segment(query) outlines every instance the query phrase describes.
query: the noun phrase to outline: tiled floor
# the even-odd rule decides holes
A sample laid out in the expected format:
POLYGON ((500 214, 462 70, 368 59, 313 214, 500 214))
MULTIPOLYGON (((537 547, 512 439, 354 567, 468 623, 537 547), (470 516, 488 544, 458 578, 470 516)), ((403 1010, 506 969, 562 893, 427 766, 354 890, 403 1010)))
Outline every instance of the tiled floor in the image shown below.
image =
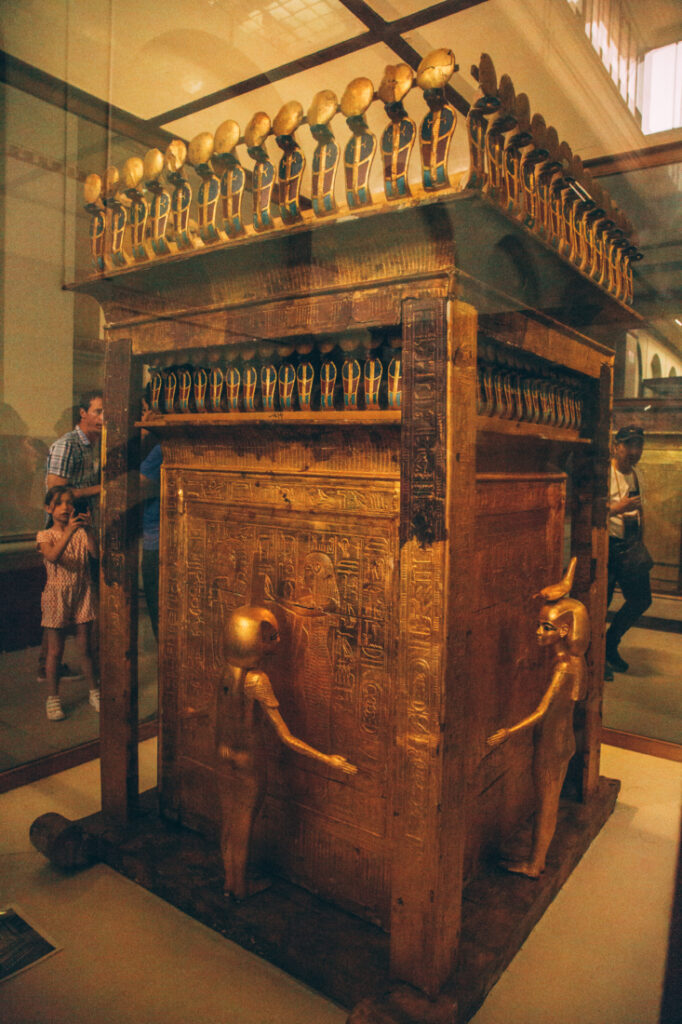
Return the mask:
MULTIPOLYGON (((28 829, 38 814, 54 810, 74 819, 97 810, 99 803, 98 762, 93 762, 0 796, 0 905, 16 905, 62 949, 53 956, 0 986, 0 1019, 15 1024, 90 1024, 98 1020, 119 1024, 341 1024, 347 1012, 265 962, 257 959, 102 865, 74 874, 59 872, 29 845, 28 829)), ((622 779, 621 794, 615 812, 473 1020, 475 1024, 658 1024, 679 825, 681 765, 624 750, 603 748, 602 774, 622 779)), ((141 789, 155 784, 155 740, 140 745, 141 789)))

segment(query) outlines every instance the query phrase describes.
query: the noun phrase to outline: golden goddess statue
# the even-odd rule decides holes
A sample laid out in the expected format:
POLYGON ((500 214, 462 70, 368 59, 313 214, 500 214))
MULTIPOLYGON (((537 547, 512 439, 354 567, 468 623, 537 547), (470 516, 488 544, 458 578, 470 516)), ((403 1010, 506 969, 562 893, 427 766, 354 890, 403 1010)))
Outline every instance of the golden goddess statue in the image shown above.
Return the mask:
POLYGON ((538 645, 553 648, 553 668, 549 686, 537 707, 531 714, 511 727, 501 728, 488 738, 487 745, 494 748, 507 741, 509 737, 526 729, 533 729, 533 759, 532 768, 536 799, 536 806, 531 850, 527 859, 501 862, 507 870, 536 879, 544 871, 547 852, 556 829, 560 796, 568 765, 576 749, 573 725, 574 702, 586 698, 587 668, 584 656, 590 642, 590 625, 587 610, 582 603, 568 596, 575 571, 576 559, 572 559, 565 577, 558 583, 545 588, 539 593, 546 601, 539 613, 536 635, 538 645))

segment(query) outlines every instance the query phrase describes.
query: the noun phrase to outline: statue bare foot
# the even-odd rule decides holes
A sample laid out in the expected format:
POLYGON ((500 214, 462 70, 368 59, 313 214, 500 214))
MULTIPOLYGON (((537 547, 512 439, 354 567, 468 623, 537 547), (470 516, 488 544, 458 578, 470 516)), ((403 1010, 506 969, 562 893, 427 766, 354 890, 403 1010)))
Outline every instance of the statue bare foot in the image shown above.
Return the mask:
POLYGON ((247 892, 248 896, 252 896, 258 893, 266 890, 272 886, 272 878, 255 870, 249 870, 247 877, 247 892))
POLYGON ((228 888, 224 888, 224 896, 237 902, 241 902, 250 897, 269 888, 272 884, 272 880, 269 876, 262 874, 258 871, 249 869, 246 881, 245 889, 240 888, 238 892, 232 891, 228 888))
POLYGON ((513 873, 522 874, 530 878, 538 878, 544 869, 544 868, 531 861, 525 860, 518 861, 512 860, 503 860, 499 863, 506 870, 513 873))

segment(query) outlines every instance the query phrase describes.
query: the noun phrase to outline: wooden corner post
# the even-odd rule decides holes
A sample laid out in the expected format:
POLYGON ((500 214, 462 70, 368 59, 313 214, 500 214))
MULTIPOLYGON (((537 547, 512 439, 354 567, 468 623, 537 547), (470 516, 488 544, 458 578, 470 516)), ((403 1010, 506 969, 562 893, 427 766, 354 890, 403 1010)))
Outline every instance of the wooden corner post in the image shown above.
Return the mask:
POLYGON ((573 595, 587 606, 591 625, 591 641, 587 656, 589 678, 587 698, 579 709, 576 724, 577 751, 572 767, 571 774, 581 800, 585 803, 595 792, 599 783, 603 688, 608 560, 608 534, 605 528, 608 511, 610 428, 612 401, 612 358, 607 358, 602 365, 598 386, 598 397, 593 447, 589 452, 577 451, 574 463, 574 479, 576 483, 576 513, 573 520, 572 553, 578 557, 578 566, 573 595))
POLYGON ((100 617, 101 708, 100 739, 102 808, 105 815, 119 822, 126 822, 136 807, 138 795, 138 692, 137 660, 138 521, 139 465, 137 435, 134 426, 136 411, 130 405, 134 392, 132 347, 129 339, 114 339, 107 343, 105 367, 104 413, 105 427, 102 450, 100 617))
POLYGON ((466 730, 469 650, 468 573, 472 548, 475 487, 475 433, 476 313, 470 306, 444 299, 413 299, 403 303, 403 407, 401 459, 399 680, 396 697, 396 749, 394 765, 393 852, 391 920, 391 974, 435 996, 454 967, 460 929, 468 746, 463 737, 466 730))

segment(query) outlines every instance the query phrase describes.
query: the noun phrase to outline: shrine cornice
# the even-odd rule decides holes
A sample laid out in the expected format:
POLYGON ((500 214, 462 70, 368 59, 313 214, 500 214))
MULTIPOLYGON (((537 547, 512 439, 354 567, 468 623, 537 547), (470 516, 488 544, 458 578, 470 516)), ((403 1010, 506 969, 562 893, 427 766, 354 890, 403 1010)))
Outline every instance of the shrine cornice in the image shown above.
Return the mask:
POLYGON ((612 330, 638 326, 641 320, 631 308, 607 293, 558 254, 554 248, 530 232, 476 190, 437 194, 368 208, 243 237, 92 276, 64 287, 97 299, 104 312, 110 337, 131 330, 137 352, 241 343, 254 340, 304 334, 340 331, 360 326, 400 323, 400 302, 441 278, 442 293, 473 303, 480 312, 492 314, 529 310, 584 332, 594 328, 602 340, 612 330))

